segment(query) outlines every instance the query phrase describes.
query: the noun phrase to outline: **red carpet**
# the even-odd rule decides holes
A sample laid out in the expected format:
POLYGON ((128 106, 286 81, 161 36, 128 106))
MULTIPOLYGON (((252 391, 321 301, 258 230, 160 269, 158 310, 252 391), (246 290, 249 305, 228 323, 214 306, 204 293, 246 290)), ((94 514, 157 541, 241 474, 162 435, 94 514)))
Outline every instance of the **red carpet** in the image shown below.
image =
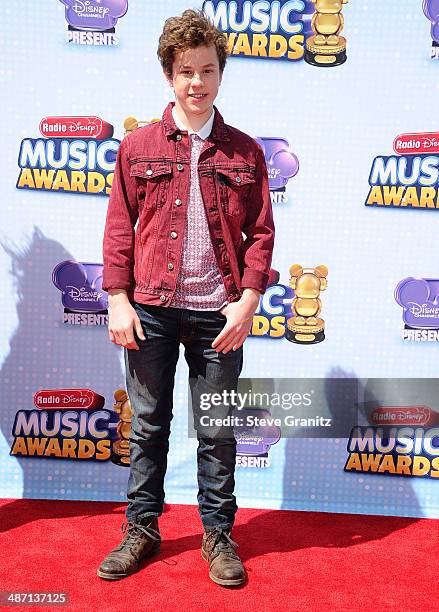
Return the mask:
POLYGON ((124 505, 104 502, 76 502, 37 500, 1 500, 0 504, 1 554, 0 591, 31 592, 68 592, 70 599, 66 607, 8 607, 1 610, 52 610, 127 612, 185 610, 257 612, 345 610, 354 611, 401 611, 438 610, 436 565, 439 540, 439 521, 374 516, 239 509, 233 534, 249 574, 249 582, 243 587, 232 589, 217 586, 209 580, 207 563, 200 557, 201 525, 195 506, 168 506, 160 522, 163 541, 161 553, 149 562, 145 562, 140 572, 120 581, 108 582, 96 577, 96 569, 105 555, 121 540, 124 505))

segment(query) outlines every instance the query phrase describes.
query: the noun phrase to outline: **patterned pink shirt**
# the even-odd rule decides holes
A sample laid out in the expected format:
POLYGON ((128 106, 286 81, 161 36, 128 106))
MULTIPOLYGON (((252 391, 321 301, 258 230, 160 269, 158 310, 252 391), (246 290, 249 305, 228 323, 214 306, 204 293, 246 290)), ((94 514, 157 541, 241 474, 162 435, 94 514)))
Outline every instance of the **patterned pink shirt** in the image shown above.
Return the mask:
MULTIPOLYGON (((212 126, 214 112, 211 117, 197 133, 189 133, 191 148, 190 193, 187 211, 181 268, 177 281, 176 290, 170 306, 195 310, 218 310, 228 303, 227 295, 212 246, 206 215, 198 180, 198 158, 204 141, 210 133, 212 126)), ((177 127, 182 130, 187 130, 178 117, 173 107, 173 117, 177 127)))

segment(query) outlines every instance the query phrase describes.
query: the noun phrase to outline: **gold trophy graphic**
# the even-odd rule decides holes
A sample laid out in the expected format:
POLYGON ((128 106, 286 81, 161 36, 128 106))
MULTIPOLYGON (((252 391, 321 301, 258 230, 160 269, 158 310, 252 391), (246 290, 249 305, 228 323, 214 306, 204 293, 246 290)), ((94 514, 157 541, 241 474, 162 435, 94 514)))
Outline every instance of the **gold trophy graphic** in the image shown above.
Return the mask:
POLYGON ((334 66, 343 64, 346 60, 346 39, 340 35, 344 24, 344 20, 341 10, 348 0, 313 0, 316 10, 312 18, 311 24, 314 34, 307 39, 304 59, 308 63, 317 66, 334 66))
POLYGON ((287 321, 286 338, 292 342, 302 344, 313 344, 321 342, 325 339, 324 328, 325 330, 325 321, 317 316, 321 313, 322 304, 319 298, 321 292, 327 288, 327 278, 328 270, 326 266, 320 265, 315 268, 304 268, 298 264, 293 264, 289 269, 290 277, 289 286, 294 290, 295 296, 292 302, 291 307, 293 315, 287 321))
POLYGON ((114 394, 115 401, 113 407, 115 411, 119 416, 119 422, 117 423, 116 432, 118 438, 112 445, 111 461, 117 465, 126 466, 130 465, 130 459, 129 438, 131 430, 131 425, 132 411, 130 401, 127 392, 122 389, 118 389, 114 394))
POLYGON ((161 119, 155 118, 148 120, 138 120, 132 116, 128 116, 124 121, 124 131, 125 129, 124 136, 132 132, 136 129, 145 125, 160 121, 161 119))

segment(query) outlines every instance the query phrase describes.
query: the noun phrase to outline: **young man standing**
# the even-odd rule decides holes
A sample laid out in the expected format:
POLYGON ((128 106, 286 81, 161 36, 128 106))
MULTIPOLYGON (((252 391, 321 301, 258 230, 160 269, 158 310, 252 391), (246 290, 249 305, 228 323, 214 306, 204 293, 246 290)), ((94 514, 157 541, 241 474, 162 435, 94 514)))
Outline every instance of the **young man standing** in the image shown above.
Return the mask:
MULTIPOLYGON (((120 579, 138 570, 140 560, 157 552, 160 544, 158 517, 162 514, 175 373, 180 343, 184 345, 193 400, 202 389, 222 393, 224 389, 236 389, 242 366, 242 346, 250 330, 252 318, 267 285, 273 248, 274 230, 266 166, 262 150, 251 137, 226 124, 214 105, 227 57, 225 36, 200 12, 187 9, 181 17, 168 18, 159 41, 158 54, 166 78, 175 91, 175 102, 168 103, 161 121, 135 130, 124 139, 119 148, 105 228, 103 287, 109 294, 109 335, 112 342, 124 347, 127 389, 133 413, 130 441, 130 471, 128 484, 125 535, 120 545, 107 556, 97 571, 103 579, 120 579)), ((230 535, 237 509, 234 487, 236 444, 234 437, 209 436, 197 429, 198 496, 199 510, 204 529, 202 557, 209 562, 211 580, 224 586, 243 584, 247 576, 230 535)))

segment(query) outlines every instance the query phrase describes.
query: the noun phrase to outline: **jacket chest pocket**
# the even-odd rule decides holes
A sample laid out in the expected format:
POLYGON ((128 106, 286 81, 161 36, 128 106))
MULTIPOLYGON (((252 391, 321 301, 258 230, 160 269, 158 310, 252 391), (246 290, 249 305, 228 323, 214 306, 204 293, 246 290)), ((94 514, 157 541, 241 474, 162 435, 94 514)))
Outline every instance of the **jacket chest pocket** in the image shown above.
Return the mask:
POLYGON ((222 167, 216 167, 216 181, 220 205, 226 215, 233 216, 239 216, 245 213, 245 208, 248 196, 252 186, 255 182, 255 168, 249 167, 242 168, 222 167))
POLYGON ((135 177, 137 188, 137 196, 139 208, 152 209, 160 208, 165 203, 168 189, 172 175, 172 167, 171 162, 160 160, 146 160, 132 160, 130 163, 130 176, 135 177))

